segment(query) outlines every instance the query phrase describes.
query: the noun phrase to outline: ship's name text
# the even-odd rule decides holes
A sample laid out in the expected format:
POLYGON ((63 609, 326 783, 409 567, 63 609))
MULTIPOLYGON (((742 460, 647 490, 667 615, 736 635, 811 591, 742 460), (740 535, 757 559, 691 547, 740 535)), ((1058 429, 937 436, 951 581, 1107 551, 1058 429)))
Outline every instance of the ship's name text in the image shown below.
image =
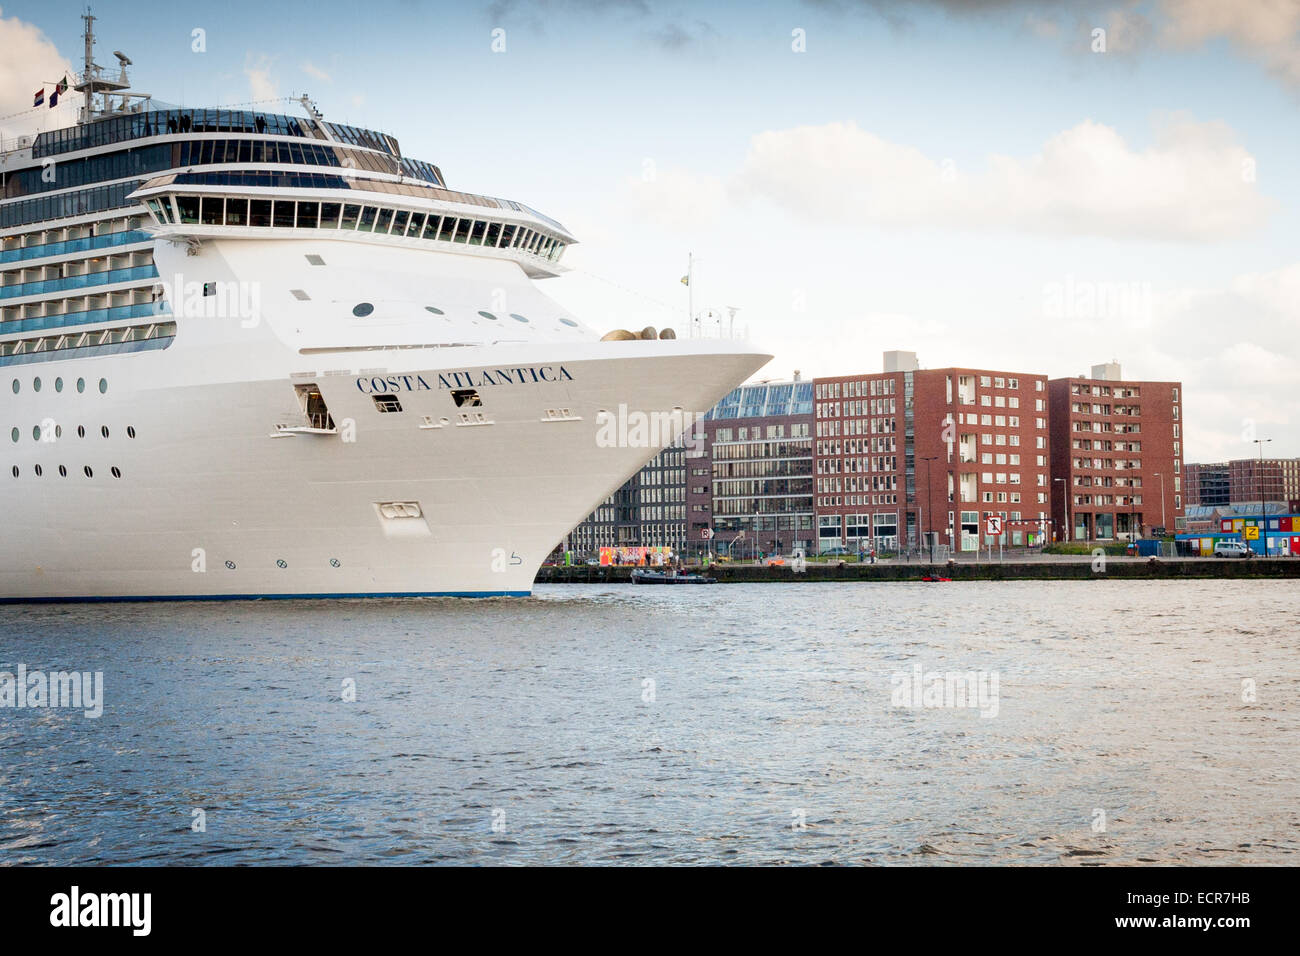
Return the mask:
POLYGON ((572 376, 564 366, 552 366, 548 366, 449 372, 420 374, 403 374, 368 377, 359 377, 356 381, 358 390, 366 394, 378 394, 404 391, 443 390, 512 384, 550 383, 574 380, 572 376))

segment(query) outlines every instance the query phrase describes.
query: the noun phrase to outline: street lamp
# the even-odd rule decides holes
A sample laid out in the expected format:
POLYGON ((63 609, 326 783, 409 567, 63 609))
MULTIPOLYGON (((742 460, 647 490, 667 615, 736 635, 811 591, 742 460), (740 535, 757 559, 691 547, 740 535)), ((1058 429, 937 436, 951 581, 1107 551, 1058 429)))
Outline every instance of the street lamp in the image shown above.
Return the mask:
POLYGON ((1065 522, 1065 540, 1068 541, 1072 539, 1072 525, 1070 521, 1069 508, 1069 486, 1068 479, 1064 478, 1056 478, 1052 481, 1062 483, 1067 486, 1062 490, 1065 522))
POLYGON ((1258 439, 1253 439, 1259 448, 1259 461, 1257 478, 1261 502, 1261 517, 1260 528, 1261 552, 1262 556, 1267 557, 1267 541, 1265 496, 1263 480, 1262 455, 1264 443, 1271 442, 1272 438, 1258 439))
MULTIPOLYGON (((928 499, 931 495, 930 472, 930 462, 937 460, 938 456, 920 457, 920 459, 926 463, 926 498, 928 499)), ((928 525, 925 531, 929 548, 929 563, 934 565, 933 538, 928 525)), ((924 510, 922 507, 922 514, 919 518, 924 519, 924 510)), ((921 520, 918 520, 918 525, 922 524, 921 520)))

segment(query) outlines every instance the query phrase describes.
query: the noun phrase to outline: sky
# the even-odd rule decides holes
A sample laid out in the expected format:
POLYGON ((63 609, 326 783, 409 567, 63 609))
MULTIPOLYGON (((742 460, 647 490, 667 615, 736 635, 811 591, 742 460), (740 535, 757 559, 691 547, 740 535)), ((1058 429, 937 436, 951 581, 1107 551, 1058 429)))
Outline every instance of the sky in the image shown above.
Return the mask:
MULTIPOLYGON (((485 4, 376 0, 369 3, 117 0, 94 4, 101 65, 120 49, 133 59, 132 86, 172 105, 225 106, 255 102, 268 111, 300 112, 280 98, 309 93, 327 118, 392 133, 408 155, 438 163, 453 188, 520 200, 563 222, 580 240, 564 254, 571 271, 541 288, 597 329, 670 326, 688 335, 687 261, 694 256, 693 304, 707 335, 731 326, 776 355, 759 378, 878 372, 883 350, 915 350, 923 367, 961 366, 1066 377, 1116 359, 1129 379, 1183 382, 1186 461, 1213 461, 1256 455, 1255 438, 1270 438, 1269 456, 1300 454, 1300 0, 1110 0, 1101 3, 1004 0, 801 0, 747 3, 572 0, 499 0, 485 4)), ((81 64, 81 5, 0 1, 0 136, 73 124, 77 97, 55 110, 31 110, 32 94, 81 64)))

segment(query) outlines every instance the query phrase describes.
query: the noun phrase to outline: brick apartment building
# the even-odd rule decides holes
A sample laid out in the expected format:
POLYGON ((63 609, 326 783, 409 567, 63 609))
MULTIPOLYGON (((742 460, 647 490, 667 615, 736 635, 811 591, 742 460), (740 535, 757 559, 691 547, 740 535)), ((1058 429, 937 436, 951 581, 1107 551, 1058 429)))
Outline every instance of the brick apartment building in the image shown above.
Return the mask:
POLYGON ((1068 528, 1070 540, 1105 540, 1150 535, 1163 526, 1169 533, 1185 531, 1182 455, 1181 382, 1124 381, 1117 363, 1093 366, 1091 377, 1058 378, 1048 383, 1051 426, 1052 516, 1058 528, 1068 528))
POLYGON ((790 554, 797 547, 810 554, 814 538, 812 491, 812 382, 802 381, 797 373, 792 381, 753 384, 734 389, 695 426, 699 437, 689 443, 686 455, 686 500, 690 554, 709 548, 719 553, 748 554, 761 552, 790 554), (702 534, 707 528, 715 533, 710 545, 702 534))
POLYGON ((1229 468, 1227 462, 1202 464, 1190 463, 1184 464, 1183 477, 1184 507, 1199 506, 1215 507, 1228 505, 1231 500, 1229 485, 1229 468))
POLYGON ((1041 541, 1050 528, 1047 389, 1045 376, 1029 373, 957 368, 921 370, 912 352, 885 352, 882 373, 815 378, 814 438, 815 498, 819 552, 834 548, 892 550, 903 548, 972 551, 982 542, 1020 546, 1041 541), (996 539, 983 534, 984 520, 993 514, 1003 517, 1003 533, 996 539))

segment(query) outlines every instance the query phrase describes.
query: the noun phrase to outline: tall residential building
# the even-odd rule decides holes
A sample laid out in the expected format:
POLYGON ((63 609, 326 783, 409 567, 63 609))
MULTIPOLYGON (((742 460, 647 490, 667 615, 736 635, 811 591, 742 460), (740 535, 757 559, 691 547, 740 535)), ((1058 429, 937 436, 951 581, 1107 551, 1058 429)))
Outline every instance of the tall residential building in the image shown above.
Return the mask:
POLYGON ((679 554, 686 550, 686 452, 687 436, 682 436, 663 449, 635 475, 621 486, 566 536, 557 550, 572 550, 582 555, 596 556, 602 547, 671 547, 679 554))
POLYGON ((1229 500, 1233 503, 1246 503, 1260 500, 1286 502, 1300 498, 1300 459, 1258 458, 1244 458, 1227 462, 1229 500))
POLYGON ((1052 515, 1059 528, 1068 527, 1070 540, 1104 540, 1151 535, 1158 527, 1173 532, 1185 529, 1182 457, 1181 382, 1124 381, 1117 364, 1094 366, 1091 377, 1055 378, 1049 384, 1052 457, 1052 515))
POLYGON ((1229 465, 1225 462, 1204 464, 1184 464, 1183 473, 1184 507, 1203 506, 1211 507, 1227 505, 1231 500, 1229 489, 1229 465))
POLYGON ((911 352, 888 352, 882 372, 815 379, 815 439, 816 505, 819 551, 837 546, 889 550, 906 547, 973 552, 981 542, 1018 546, 1041 541, 1048 531, 1048 425, 1046 377, 1030 373, 958 368, 922 370, 911 352), (996 515, 1002 519, 1002 534, 992 538, 985 533, 986 518, 996 515))
POLYGON ((792 381, 758 383, 733 390, 699 422, 686 453, 688 529, 692 554, 707 547, 705 531, 713 530, 712 549, 725 553, 789 552, 798 547, 811 554, 813 540, 812 466, 812 382, 802 381, 797 373, 792 381))

